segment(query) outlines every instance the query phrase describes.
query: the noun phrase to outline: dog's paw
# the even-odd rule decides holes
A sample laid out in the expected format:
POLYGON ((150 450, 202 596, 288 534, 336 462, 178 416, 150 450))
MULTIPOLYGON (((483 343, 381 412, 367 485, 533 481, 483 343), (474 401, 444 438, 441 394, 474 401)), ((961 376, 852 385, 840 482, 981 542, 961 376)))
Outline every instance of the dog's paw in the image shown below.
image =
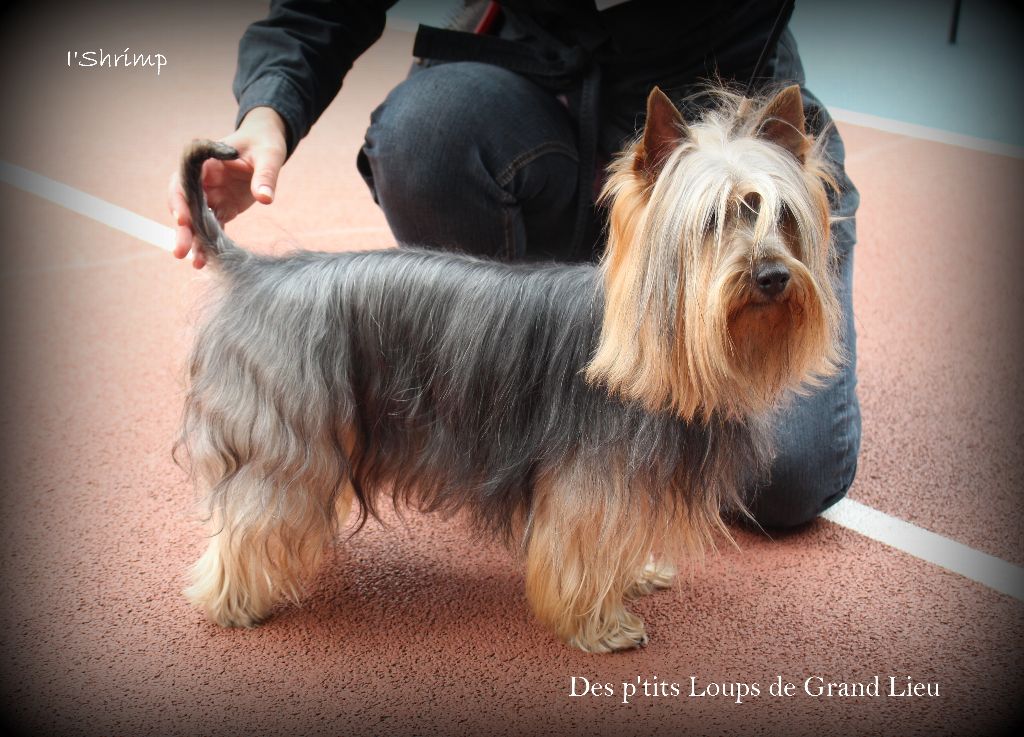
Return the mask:
POLYGON ((644 567, 638 579, 626 592, 626 598, 634 598, 650 594, 659 589, 670 588, 673 584, 677 571, 676 567, 669 562, 656 559, 652 557, 644 567))
POLYGON ((275 603, 275 598, 267 585, 260 580, 253 581, 250 576, 236 575, 237 567, 231 565, 231 558, 225 559, 215 539, 205 553, 194 565, 190 571, 191 585, 182 592, 190 603, 205 614, 210 621, 222 627, 255 627, 268 617, 275 603))
POLYGON ((569 644, 586 652, 595 653, 607 653, 638 648, 647 645, 649 639, 642 619, 628 611, 622 610, 618 617, 611 623, 592 635, 588 633, 580 633, 569 640, 569 644))
POLYGON ((208 620, 222 627, 231 628, 252 628, 257 626, 270 615, 266 608, 258 608, 245 604, 238 593, 223 589, 212 591, 199 585, 194 584, 182 592, 188 601, 205 615, 208 620))

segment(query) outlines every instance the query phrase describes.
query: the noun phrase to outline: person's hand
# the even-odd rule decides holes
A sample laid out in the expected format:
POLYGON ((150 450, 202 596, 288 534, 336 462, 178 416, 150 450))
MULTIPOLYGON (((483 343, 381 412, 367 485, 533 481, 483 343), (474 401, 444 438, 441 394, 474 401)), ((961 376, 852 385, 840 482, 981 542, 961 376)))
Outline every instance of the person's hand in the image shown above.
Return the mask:
MULTIPOLYGON (((278 175, 287 155, 285 124, 282 118, 270 107, 257 107, 248 112, 237 130, 221 140, 237 149, 241 157, 235 160, 223 161, 211 159, 204 163, 202 181, 208 204, 223 224, 245 210, 255 201, 269 205, 274 199, 278 175)), ((173 256, 182 259, 192 250, 194 268, 202 268, 206 262, 201 242, 196 238, 191 226, 191 219, 180 180, 180 173, 176 170, 169 179, 168 206, 175 220, 175 241, 173 256)))

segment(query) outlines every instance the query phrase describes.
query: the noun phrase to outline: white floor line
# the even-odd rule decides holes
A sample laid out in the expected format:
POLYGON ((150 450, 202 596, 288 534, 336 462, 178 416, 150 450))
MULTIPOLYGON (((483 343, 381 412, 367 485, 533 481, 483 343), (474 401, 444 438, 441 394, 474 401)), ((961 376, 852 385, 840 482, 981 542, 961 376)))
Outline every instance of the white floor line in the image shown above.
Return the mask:
POLYGON ((927 561, 1015 598, 1024 601, 1024 568, 1015 565, 914 525, 846 497, 822 514, 825 519, 923 560, 927 561))
POLYGON ((167 251, 173 250, 174 236, 173 229, 130 211, 34 172, 0 160, 0 180, 17 188, 36 195, 167 251))
MULTIPOLYGON (((923 560, 942 567, 1024 602, 1024 569, 849 499, 844 499, 821 515, 826 519, 923 560)), ((173 239, 172 229, 68 186, 0 160, 0 180, 124 232, 165 250, 170 250, 173 239)))
MULTIPOLYGON (((172 251, 174 243, 174 232, 172 228, 156 222, 135 213, 34 172, 0 160, 0 181, 43 198, 130 235, 166 251, 172 251)), ((305 238, 332 235, 352 235, 390 232, 386 226, 353 226, 326 229, 302 234, 305 238)))
POLYGON ((932 141, 1015 158, 1024 158, 1024 148, 992 140, 979 138, 925 126, 835 107, 828 108, 832 117, 838 121, 898 134, 914 138, 932 141))

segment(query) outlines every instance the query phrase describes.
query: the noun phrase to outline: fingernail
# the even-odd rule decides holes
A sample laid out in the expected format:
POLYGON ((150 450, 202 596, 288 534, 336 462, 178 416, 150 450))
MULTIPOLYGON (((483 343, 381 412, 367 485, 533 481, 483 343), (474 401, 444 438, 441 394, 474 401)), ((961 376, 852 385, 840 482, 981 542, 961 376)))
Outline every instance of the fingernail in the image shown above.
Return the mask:
POLYGON ((177 210, 173 210, 172 215, 173 213, 173 217, 176 222, 179 220, 179 215, 177 210))
POLYGON ((273 198, 274 193, 272 188, 268 185, 261 185, 258 189, 258 193, 265 196, 269 198, 273 198))

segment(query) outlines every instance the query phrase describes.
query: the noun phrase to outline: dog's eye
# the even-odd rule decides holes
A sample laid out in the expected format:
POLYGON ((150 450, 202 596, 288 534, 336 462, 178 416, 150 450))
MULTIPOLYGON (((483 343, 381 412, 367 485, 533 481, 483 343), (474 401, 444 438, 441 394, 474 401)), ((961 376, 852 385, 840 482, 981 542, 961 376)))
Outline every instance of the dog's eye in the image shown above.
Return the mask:
POLYGON ((754 213, 758 213, 761 205, 761 196, 755 192, 747 193, 743 198, 743 202, 748 211, 754 213))

